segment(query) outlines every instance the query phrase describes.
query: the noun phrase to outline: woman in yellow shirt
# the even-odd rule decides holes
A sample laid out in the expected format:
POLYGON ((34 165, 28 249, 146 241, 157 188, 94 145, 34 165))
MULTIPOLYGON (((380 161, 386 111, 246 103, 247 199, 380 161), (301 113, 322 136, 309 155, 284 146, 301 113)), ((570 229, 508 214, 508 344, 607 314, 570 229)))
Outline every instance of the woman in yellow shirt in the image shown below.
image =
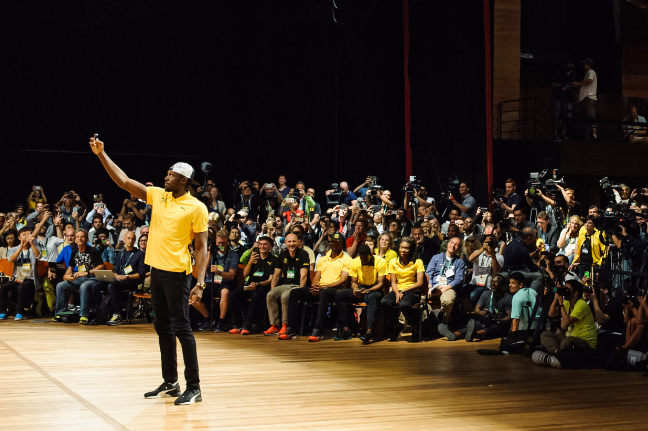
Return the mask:
POLYGON ((397 253, 392 249, 393 245, 392 239, 388 233, 382 233, 378 238, 378 242, 374 250, 374 254, 382 258, 389 264, 389 262, 397 257, 397 253))
POLYGON ((399 312, 403 313, 409 325, 413 327, 412 336, 412 342, 420 341, 419 324, 419 311, 412 306, 421 302, 421 289, 424 285, 425 279, 425 268, 422 261, 418 256, 416 241, 411 237, 402 237, 399 247, 399 257, 390 261, 388 265, 388 271, 392 290, 382 299, 381 304, 390 324, 393 325, 389 340, 394 342, 405 327, 398 320, 399 312))

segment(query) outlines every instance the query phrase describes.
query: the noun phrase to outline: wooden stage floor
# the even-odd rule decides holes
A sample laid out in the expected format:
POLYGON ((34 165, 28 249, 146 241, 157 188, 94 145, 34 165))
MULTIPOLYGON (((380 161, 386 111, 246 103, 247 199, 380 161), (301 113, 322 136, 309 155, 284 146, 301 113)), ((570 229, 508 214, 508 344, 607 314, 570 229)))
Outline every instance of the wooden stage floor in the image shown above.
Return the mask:
POLYGON ((476 343, 435 341, 414 344, 404 341, 363 346, 359 340, 308 343, 305 336, 292 341, 279 341, 274 337, 203 333, 196 334, 204 402, 189 406, 173 406, 173 399, 145 400, 142 394, 161 384, 157 337, 151 324, 140 324, 111 327, 86 327, 70 324, 3 321, 0 325, 0 430, 196 430, 200 429, 273 430, 420 430, 596 429, 647 429, 646 404, 648 381, 641 373, 560 370, 533 365, 528 359, 510 356, 485 357, 475 354, 475 348, 496 348, 497 342, 476 343))

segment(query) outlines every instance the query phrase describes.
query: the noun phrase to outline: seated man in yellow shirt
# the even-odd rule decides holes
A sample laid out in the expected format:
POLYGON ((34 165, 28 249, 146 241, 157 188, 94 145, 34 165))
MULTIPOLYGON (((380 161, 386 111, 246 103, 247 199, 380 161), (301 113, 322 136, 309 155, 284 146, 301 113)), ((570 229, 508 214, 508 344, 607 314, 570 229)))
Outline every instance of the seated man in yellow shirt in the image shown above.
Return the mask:
POLYGON ((311 286, 294 289, 290 291, 288 311, 288 327, 285 333, 279 336, 282 341, 296 338, 300 318, 299 307, 300 301, 314 301, 319 300, 317 319, 314 325, 313 332, 309 339, 310 343, 322 340, 321 331, 324 325, 328 307, 333 301, 338 290, 346 288, 352 258, 343 252, 344 238, 340 233, 335 233, 330 238, 330 244, 331 250, 323 257, 319 259, 311 286))
POLYGON ((349 318, 352 312, 351 305, 364 300, 367 304, 367 333, 361 337, 363 344, 369 344, 372 328, 380 302, 384 294, 384 282, 387 271, 387 265, 384 259, 373 255, 371 249, 368 245, 363 244, 358 247, 358 255, 350 264, 351 287, 337 291, 335 298, 342 329, 333 339, 338 340, 347 340, 352 338, 352 334, 349 330, 349 318))
POLYGON ((555 354, 562 350, 575 349, 585 352, 589 351, 593 352, 597 345, 597 330, 594 317, 587 303, 582 299, 583 293, 583 287, 581 283, 575 280, 567 280, 565 286, 569 292, 563 296, 557 293, 548 313, 549 317, 561 317, 560 328, 555 332, 546 331, 541 334, 541 342, 544 348, 551 354, 555 354))

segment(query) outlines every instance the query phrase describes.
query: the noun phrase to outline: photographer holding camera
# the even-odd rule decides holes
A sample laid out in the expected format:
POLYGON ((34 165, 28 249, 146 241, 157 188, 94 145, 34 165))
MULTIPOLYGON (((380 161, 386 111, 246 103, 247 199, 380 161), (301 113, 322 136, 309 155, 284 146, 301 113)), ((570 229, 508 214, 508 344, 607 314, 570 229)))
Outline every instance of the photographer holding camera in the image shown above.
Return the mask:
POLYGON ((490 290, 484 291, 481 295, 473 313, 470 313, 472 317, 464 328, 459 331, 453 332, 444 324, 439 324, 438 329, 442 336, 447 337, 449 341, 455 341, 458 339, 464 339, 470 343, 473 339, 486 340, 504 337, 509 332, 511 323, 512 300, 512 296, 507 290, 505 284, 505 279, 499 274, 495 274, 492 278, 490 285, 490 290))
POLYGON ((477 204, 475 199, 469 193, 470 189, 467 184, 468 183, 463 182, 459 184, 459 189, 460 197, 455 198, 453 195, 450 195, 450 199, 455 207, 461 211, 461 216, 465 218, 467 217, 474 218, 476 216, 477 204))
POLYGON ((538 237, 542 239, 547 247, 546 246, 546 250, 556 254, 560 249, 557 244, 560 237, 558 226, 553 225, 550 221, 549 215, 544 211, 537 214, 538 237))
POLYGON ((234 208, 235 212, 244 211, 256 221, 258 218, 258 210, 260 201, 259 194, 259 184, 255 181, 243 181, 239 186, 239 193, 235 193, 234 200, 234 208))
POLYGON ((61 215, 65 222, 74 225, 76 228, 75 218, 74 220, 73 214, 79 212, 84 213, 87 207, 86 204, 82 201, 77 193, 72 190, 71 191, 65 192, 63 196, 54 206, 59 208, 61 215))
MULTIPOLYGON (((576 273, 569 270, 569 259, 564 255, 558 255, 553 258, 550 265, 549 264, 545 269, 547 273, 553 282, 554 285, 558 286, 564 284, 564 282, 573 280, 576 281, 580 281, 580 279, 576 273)), ((544 293, 548 293, 546 289, 544 293)))
POLYGON ((470 292, 469 296, 472 304, 476 304, 479 300, 484 292, 488 291, 493 275, 500 272, 504 263, 504 257, 498 253, 498 247, 496 238, 491 234, 484 236, 484 242, 481 248, 472 253, 467 259, 473 263, 473 272, 470 284, 470 292))
POLYGON ((493 203, 500 206, 506 213, 513 213, 516 208, 520 208, 524 205, 522 197, 516 193, 516 180, 510 178, 505 181, 505 190, 506 204, 502 198, 498 199, 494 199, 493 203))
POLYGON ((507 231, 512 234, 513 237, 517 237, 521 231, 525 228, 535 228, 535 224, 527 220, 527 209, 524 207, 519 207, 514 210, 513 215, 513 221, 507 231))
POLYGON ((626 331, 626 324, 624 321, 624 309, 623 302, 617 298, 610 297, 608 289, 597 289, 590 293, 589 296, 595 319, 601 330, 606 332, 622 334, 626 331))
POLYGON ((357 197, 354 192, 350 190, 347 182, 343 181, 339 183, 339 190, 334 189, 330 189, 325 191, 326 196, 336 193, 339 191, 340 195, 340 203, 344 203, 348 206, 352 206, 356 204, 357 197))
POLYGON ((95 234, 92 243, 93 247, 101 253, 101 257, 103 262, 115 263, 115 258, 116 254, 109 240, 109 233, 107 229, 103 228, 100 228, 95 231, 95 234))
POLYGON ((266 220, 270 217, 278 213, 280 207, 283 201, 283 196, 274 183, 266 183, 261 187, 260 195, 259 220, 266 220))
POLYGON ((597 345, 597 330, 594 318, 589 306, 583 298, 583 285, 575 280, 567 280, 564 287, 557 289, 552 303, 548 312, 548 317, 557 317, 561 318, 559 329, 554 332, 546 331, 541 334, 541 342, 544 348, 551 354, 555 354, 562 350, 575 349, 592 354, 597 345))
MULTIPOLYGON (((425 209, 425 215, 432 215, 437 218, 438 214, 438 211, 436 207, 434 198, 428 197, 427 191, 424 185, 419 188, 414 188, 411 195, 416 200, 416 204, 418 207, 419 215, 421 209, 425 209)), ((405 192, 403 207, 405 211, 409 210, 411 205, 410 203, 411 199, 409 194, 405 192)))
POLYGON ((364 198, 366 197, 366 194, 370 187, 371 187, 376 184, 377 180, 377 177, 369 175, 366 178, 365 182, 361 184, 357 187, 354 189, 353 193, 357 196, 364 198))
POLYGON ((392 199, 392 193, 388 189, 383 191, 378 191, 378 197, 380 200, 381 210, 384 214, 388 214, 390 210, 391 211, 396 210, 396 203, 392 199))

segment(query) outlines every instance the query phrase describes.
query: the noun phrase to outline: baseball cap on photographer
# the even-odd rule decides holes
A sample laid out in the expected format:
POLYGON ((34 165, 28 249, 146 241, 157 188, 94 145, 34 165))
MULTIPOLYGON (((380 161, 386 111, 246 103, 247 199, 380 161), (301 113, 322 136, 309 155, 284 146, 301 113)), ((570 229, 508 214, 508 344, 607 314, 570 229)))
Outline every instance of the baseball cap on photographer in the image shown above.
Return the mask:
POLYGON ((587 65, 592 66, 593 64, 593 60, 590 58, 586 58, 580 61, 580 62, 587 65))
POLYGON ((175 172, 184 176, 189 179, 189 184, 195 186, 200 186, 200 183, 199 183, 193 179, 195 171, 192 166, 187 163, 182 162, 178 162, 169 168, 170 171, 175 172))

